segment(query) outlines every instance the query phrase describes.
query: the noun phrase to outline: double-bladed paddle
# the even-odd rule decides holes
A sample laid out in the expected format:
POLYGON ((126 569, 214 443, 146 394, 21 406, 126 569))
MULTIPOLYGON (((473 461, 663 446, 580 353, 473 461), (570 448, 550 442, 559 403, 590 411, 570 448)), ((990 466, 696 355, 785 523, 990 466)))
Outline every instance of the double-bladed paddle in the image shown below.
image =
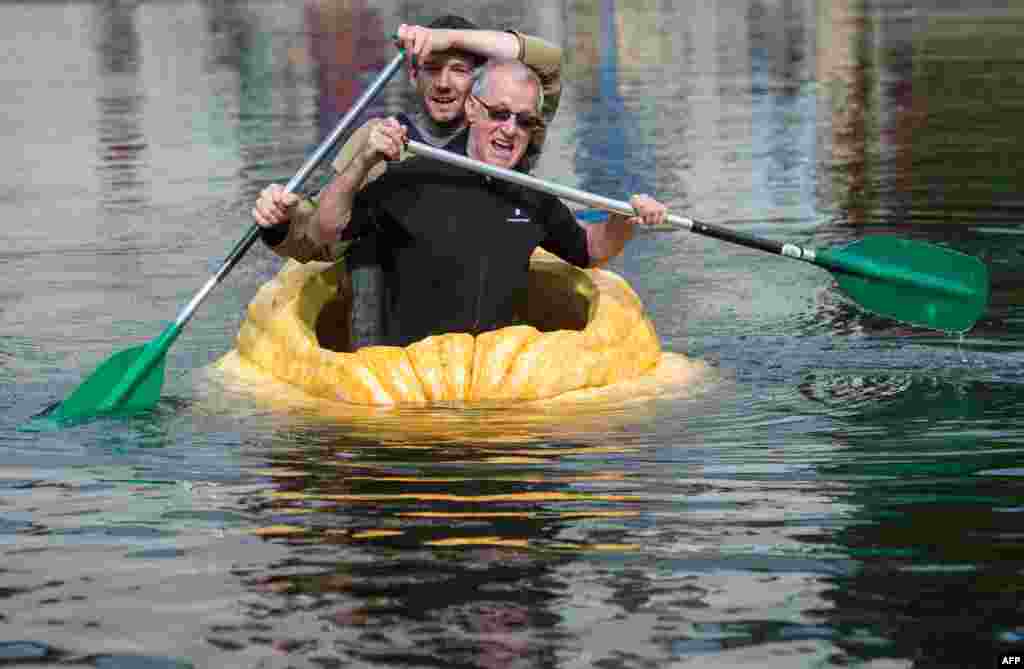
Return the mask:
MULTIPOLYGON (((831 272, 841 290, 853 301, 867 311, 914 325, 950 332, 964 332, 970 329, 986 310, 989 294, 989 270, 978 258, 936 245, 888 236, 869 236, 838 248, 813 249, 762 238, 680 216, 670 215, 667 220, 673 229, 680 229, 814 264, 831 272)), ((631 216, 635 213, 629 204, 478 161, 414 141, 408 141, 409 152, 606 211, 631 216)))
MULTIPOLYGON (((230 252, 217 271, 179 313, 175 321, 155 339, 146 344, 133 347, 117 353, 106 360, 67 398, 45 413, 45 417, 60 424, 72 423, 103 414, 128 414, 146 409, 157 403, 164 380, 165 357, 168 350, 206 297, 233 268, 260 236, 260 227, 254 223, 247 233, 230 252)), ((328 137, 316 148, 284 188, 289 193, 295 193, 335 146, 357 118, 401 66, 405 54, 402 49, 339 122, 328 137)))

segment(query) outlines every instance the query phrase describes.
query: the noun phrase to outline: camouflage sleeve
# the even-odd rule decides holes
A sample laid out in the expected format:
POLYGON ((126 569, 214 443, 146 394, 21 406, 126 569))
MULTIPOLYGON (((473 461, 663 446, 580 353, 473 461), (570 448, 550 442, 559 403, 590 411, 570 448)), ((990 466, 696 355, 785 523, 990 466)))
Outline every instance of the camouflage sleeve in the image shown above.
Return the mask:
POLYGON ((317 202, 304 198, 297 206, 287 227, 287 234, 277 243, 275 232, 265 233, 263 237, 270 249, 276 254, 284 258, 293 258, 300 262, 305 263, 311 261, 330 261, 335 259, 340 250, 334 247, 338 244, 320 242, 313 230, 317 208, 317 202))
MULTIPOLYGON (((355 131, 349 138, 343 146, 332 163, 332 167, 337 174, 341 174, 351 163, 360 150, 361 151, 368 141, 370 129, 380 119, 371 119, 355 131)), ((363 183, 363 187, 380 177, 386 170, 387 165, 386 161, 382 161, 370 171, 363 183)))
POLYGON ((368 140, 370 129, 375 120, 371 119, 354 131, 344 144, 332 163, 335 172, 340 174, 345 170, 359 152, 365 145, 368 140))
POLYGON ((520 60, 534 70, 538 75, 542 83, 544 94, 544 104, 542 112, 546 121, 550 123, 556 114, 560 99, 561 86, 562 50, 563 49, 539 37, 524 34, 517 31, 510 31, 518 38, 520 45, 520 60))
MULTIPOLYGON (((544 95, 542 114, 546 123, 550 125, 557 111, 561 94, 561 83, 562 49, 543 39, 516 31, 510 31, 518 38, 520 45, 520 60, 536 72, 541 81, 544 95)), ((525 162, 529 170, 535 165, 543 148, 547 132, 544 127, 533 133, 525 162)))
MULTIPOLYGON (((303 263, 311 261, 330 261, 336 259, 344 249, 336 242, 327 242, 320 240, 314 229, 319 203, 319 194, 311 199, 302 199, 294 212, 287 226, 279 226, 286 234, 274 229, 263 233, 263 239, 274 253, 284 258, 291 258, 303 263)), ((367 141, 369 130, 369 122, 356 130, 348 139, 331 164, 335 172, 340 173, 348 166, 367 141)))
MULTIPOLYGON (((320 240, 317 233, 315 215, 319 207, 319 194, 312 199, 303 199, 293 214, 285 236, 277 243, 278 234, 274 233, 265 234, 264 238, 273 252, 281 257, 294 259, 303 263, 311 261, 335 261, 341 257, 351 240, 346 238, 341 240, 320 240)), ((359 151, 364 147, 369 135, 369 129, 376 119, 371 119, 351 135, 332 163, 332 167, 337 174, 342 173, 350 164, 359 151)), ((387 161, 382 161, 370 171, 360 188, 362 190, 385 173, 387 168, 387 161)), ((342 224, 347 227, 351 219, 351 211, 341 214, 342 224)), ((404 149, 400 161, 414 155, 404 149)))
MULTIPOLYGON (((315 227, 320 198, 319 194, 310 199, 303 199, 293 214, 285 236, 277 243, 272 243, 265 234, 264 239, 275 254, 285 258, 292 258, 303 263, 311 261, 334 261, 341 257, 350 241, 344 240, 320 240, 315 227)), ((369 130, 374 120, 370 120, 354 132, 348 139, 333 161, 332 166, 336 174, 342 173, 351 163, 360 150, 364 147, 369 135, 369 130)), ((386 170, 386 163, 382 163, 370 172, 362 186, 378 178, 386 170)), ((343 223, 347 225, 351 216, 351 212, 342 215, 343 223)), ((270 239, 277 241, 279 234, 270 233, 270 239)))

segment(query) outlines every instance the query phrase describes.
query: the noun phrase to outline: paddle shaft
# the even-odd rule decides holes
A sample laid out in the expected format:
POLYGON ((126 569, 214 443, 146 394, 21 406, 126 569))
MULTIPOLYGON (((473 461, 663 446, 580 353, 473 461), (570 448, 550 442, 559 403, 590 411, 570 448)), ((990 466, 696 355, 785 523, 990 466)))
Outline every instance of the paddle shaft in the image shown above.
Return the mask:
MULTIPOLYGON (((970 291, 959 283, 936 276, 909 274, 883 262, 866 262, 862 259, 852 262, 826 250, 822 252, 792 244, 767 239, 677 215, 668 215, 668 222, 672 229, 680 229, 759 250, 818 265, 828 270, 861 276, 886 282, 914 285, 956 298, 970 297, 970 291)), ((497 178, 606 211, 629 216, 635 216, 634 208, 627 202, 612 199, 570 187, 550 182, 516 171, 488 164, 419 142, 409 140, 408 147, 409 152, 437 160, 491 177, 497 178)))
MULTIPOLYGON (((546 181, 524 173, 491 165, 418 142, 410 140, 407 147, 410 152, 454 165, 488 176, 500 179, 609 212, 630 216, 635 216, 635 210, 628 202, 616 200, 570 187, 546 181)), ((706 236, 781 255, 813 262, 815 255, 814 250, 762 238, 677 215, 668 215, 668 221, 674 229, 682 229, 706 236)))
MULTIPOLYGON (((398 54, 372 84, 360 97, 349 111, 339 122, 331 133, 315 150, 286 185, 285 190, 289 193, 295 193, 335 146, 346 131, 369 104, 401 65, 404 57, 404 51, 398 54)), ((179 313, 176 324, 183 325, 188 321, 201 303, 212 290, 236 265, 260 235, 260 226, 253 224, 247 233, 228 255, 218 270, 207 283, 179 313)))
MULTIPOLYGON (((135 361, 99 407, 99 411, 111 411, 127 397, 155 363, 160 360, 205 299, 238 263, 260 235, 261 227, 254 223, 245 235, 229 253, 216 272, 181 310, 173 323, 164 330, 158 338, 152 341, 135 361)), ((285 186, 287 193, 295 193, 336 145, 344 134, 400 67, 404 58, 404 50, 399 52, 371 85, 367 88, 328 136, 314 151, 285 186)))

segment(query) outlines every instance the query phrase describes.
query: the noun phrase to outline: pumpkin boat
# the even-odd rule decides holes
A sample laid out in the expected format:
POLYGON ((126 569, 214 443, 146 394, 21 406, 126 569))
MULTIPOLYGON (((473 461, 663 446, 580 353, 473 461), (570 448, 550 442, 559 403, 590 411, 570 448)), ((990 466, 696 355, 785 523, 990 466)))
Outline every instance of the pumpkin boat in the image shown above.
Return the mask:
POLYGON ((288 261, 276 277, 262 286, 250 304, 237 338, 237 347, 215 363, 216 369, 252 380, 268 376, 315 397, 354 405, 463 404, 550 401, 599 396, 619 387, 634 396, 638 383, 650 389, 689 383, 705 366, 677 354, 662 352, 654 326, 644 313, 641 300, 622 277, 607 270, 577 268, 539 249, 531 258, 527 296, 519 311, 524 323, 481 334, 454 333, 432 336, 405 347, 370 346, 351 351, 351 288, 348 275, 339 264, 288 261))

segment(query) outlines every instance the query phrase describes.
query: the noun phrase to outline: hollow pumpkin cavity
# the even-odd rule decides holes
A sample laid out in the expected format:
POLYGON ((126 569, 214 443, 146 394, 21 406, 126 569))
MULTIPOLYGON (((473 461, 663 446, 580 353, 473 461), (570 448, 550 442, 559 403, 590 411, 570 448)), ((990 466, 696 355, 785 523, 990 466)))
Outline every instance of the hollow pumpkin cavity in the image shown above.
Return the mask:
POLYGON ((519 310, 523 324, 479 334, 451 333, 429 337, 405 347, 370 346, 350 351, 352 291, 344 268, 336 264, 288 261, 276 277, 262 286, 251 302, 237 338, 237 349, 217 362, 221 367, 231 355, 309 394, 353 404, 390 405, 442 402, 480 402, 553 398, 577 390, 607 386, 644 375, 657 366, 662 355, 658 338, 639 298, 623 278, 610 271, 578 269, 539 249, 531 258, 527 292, 519 310))

